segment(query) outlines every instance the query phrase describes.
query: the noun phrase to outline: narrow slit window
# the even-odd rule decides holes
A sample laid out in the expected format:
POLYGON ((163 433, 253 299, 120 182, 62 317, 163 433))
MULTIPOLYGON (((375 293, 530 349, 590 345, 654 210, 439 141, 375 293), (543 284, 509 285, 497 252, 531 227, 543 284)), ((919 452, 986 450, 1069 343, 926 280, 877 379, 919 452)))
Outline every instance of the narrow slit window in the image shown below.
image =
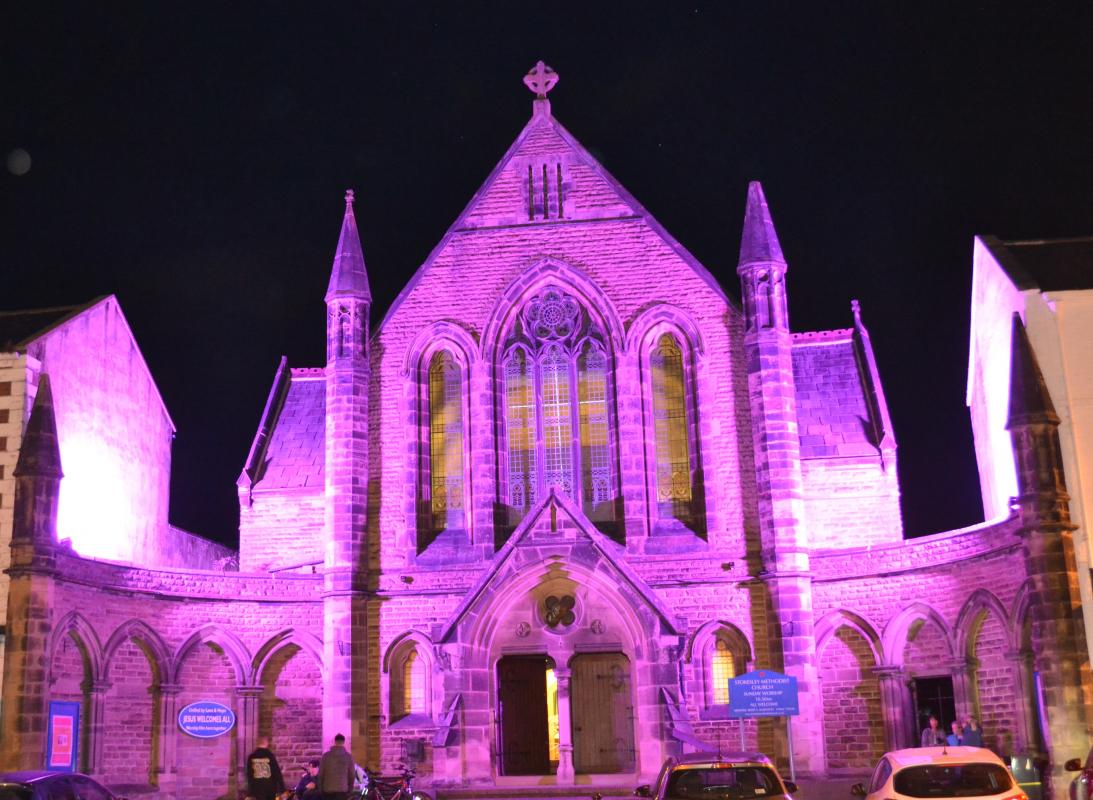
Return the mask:
POLYGON ((547 165, 544 164, 542 168, 542 177, 543 181, 542 188, 543 214, 543 218, 545 219, 549 218, 548 180, 548 170, 547 165))
POLYGON ((563 191, 562 168, 561 164, 559 163, 556 168, 556 186, 557 208, 557 216, 559 219, 564 218, 563 191))
POLYGON ((534 220, 535 212, 534 187, 533 176, 533 169, 530 164, 528 167, 528 176, 527 180, 528 186, 528 216, 529 220, 534 220))

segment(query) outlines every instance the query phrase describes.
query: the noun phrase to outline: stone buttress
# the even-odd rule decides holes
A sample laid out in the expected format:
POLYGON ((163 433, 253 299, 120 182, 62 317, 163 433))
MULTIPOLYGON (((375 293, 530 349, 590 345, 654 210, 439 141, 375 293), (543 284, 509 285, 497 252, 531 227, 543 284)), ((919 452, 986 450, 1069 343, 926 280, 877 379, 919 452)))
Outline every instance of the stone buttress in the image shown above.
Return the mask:
POLYGON ((354 676, 363 676, 364 670, 354 668, 354 664, 364 664, 366 641, 354 634, 354 615, 358 574, 363 574, 368 492, 368 337, 371 296, 353 210, 353 192, 346 194, 346 209, 327 293, 326 434, 325 443, 324 614, 323 641, 324 664, 323 709, 323 738, 328 744, 337 733, 344 734, 356 752, 363 755, 366 691, 354 685, 354 676))
POLYGON ((1071 522, 1058 438, 1059 420, 1019 314, 1014 314, 1011 347, 1010 404, 1007 426, 1013 440, 1019 491, 1017 501, 1024 539, 1027 570, 1031 582, 1030 603, 1032 649, 1038 684, 1034 689, 1039 695, 1047 730, 1042 731, 1044 748, 1051 764, 1051 791, 1054 798, 1065 798, 1070 778, 1062 767, 1069 758, 1084 758, 1089 743, 1091 690, 1090 667, 1084 637, 1072 535, 1075 527, 1071 522))
POLYGON ((14 473, 16 479, 14 518, 3 689, 3 711, 0 723, 0 768, 6 770, 39 769, 45 762, 48 650, 53 628, 53 597, 56 566, 56 535, 57 511, 62 471, 49 377, 43 372, 27 426, 23 443, 14 473))
POLYGON ((800 446, 785 281, 787 267, 760 183, 750 183, 738 265, 746 323, 745 348, 755 457, 760 529, 762 579, 769 591, 773 612, 780 629, 780 642, 785 673, 797 677, 801 714, 791 719, 796 766, 812 774, 824 771, 822 724, 817 714, 819 690, 816 663, 809 548, 804 509, 800 446))

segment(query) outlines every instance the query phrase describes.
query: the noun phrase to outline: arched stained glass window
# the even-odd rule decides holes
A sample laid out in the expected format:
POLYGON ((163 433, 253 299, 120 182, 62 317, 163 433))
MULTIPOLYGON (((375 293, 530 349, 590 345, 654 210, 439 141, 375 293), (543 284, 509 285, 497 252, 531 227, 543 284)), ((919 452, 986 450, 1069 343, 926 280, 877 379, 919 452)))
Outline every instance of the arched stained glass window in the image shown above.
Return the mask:
POLYGON ((586 342, 578 359, 578 372, 579 432, 581 452, 582 487, 585 510, 589 517, 595 519, 611 516, 609 508, 604 509, 603 504, 612 502, 607 389, 607 360, 604 351, 595 342, 586 342))
POLYGON ((554 487, 572 497, 573 491, 573 444, 570 391, 570 359, 559 345, 547 347, 543 355, 541 363, 542 409, 544 465, 544 482, 547 487, 554 487))
POLYGON ((513 350, 504 364, 506 429, 508 465, 508 502, 519 518, 536 500, 538 483, 536 459, 537 436, 534 382, 528 351, 518 347, 513 350))
POLYGON ((432 357, 429 369, 429 482, 430 493, 429 506, 434 532, 462 528, 464 523, 463 410, 461 368, 449 352, 441 350, 432 357))
POLYGON ((658 504, 663 512, 684 522, 691 517, 692 485, 690 446, 686 402, 686 392, 682 353, 679 344, 671 334, 660 336, 650 356, 652 380, 656 459, 656 492, 658 504))
POLYGON ((605 530, 615 525, 617 490, 612 472, 611 405, 608 340, 579 300, 557 287, 547 287, 526 302, 510 334, 502 367, 504 385, 509 518, 510 524, 518 523, 536 501, 552 488, 582 506, 587 516, 605 530))

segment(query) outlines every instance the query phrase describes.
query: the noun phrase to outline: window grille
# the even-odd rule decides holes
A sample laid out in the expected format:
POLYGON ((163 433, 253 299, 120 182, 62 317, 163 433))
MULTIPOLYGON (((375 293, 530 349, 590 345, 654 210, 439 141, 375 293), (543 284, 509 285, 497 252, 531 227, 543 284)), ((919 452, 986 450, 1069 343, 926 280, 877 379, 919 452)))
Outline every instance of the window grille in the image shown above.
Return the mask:
POLYGON ((578 393, 582 476, 585 505, 590 517, 595 516, 595 505, 611 501, 610 486, 611 482, 607 396, 607 366, 606 357, 602 349, 590 342, 586 344, 578 361, 578 393))
POLYGON ((544 482, 547 487, 555 487, 571 497, 573 493, 573 445, 570 397, 570 361, 560 346, 555 345, 547 348, 541 361, 542 411, 544 450, 544 482))
POLYGON ((517 348, 511 354, 504 366, 506 407, 506 426, 508 459, 509 503, 519 517, 536 501, 537 478, 536 471, 536 415, 534 401, 534 386, 527 352, 522 348, 517 348))
POLYGON ((727 641, 717 637, 712 655, 710 666, 710 677, 712 684, 711 701, 716 705, 727 705, 729 701, 729 680, 735 677, 735 667, 734 656, 727 641))

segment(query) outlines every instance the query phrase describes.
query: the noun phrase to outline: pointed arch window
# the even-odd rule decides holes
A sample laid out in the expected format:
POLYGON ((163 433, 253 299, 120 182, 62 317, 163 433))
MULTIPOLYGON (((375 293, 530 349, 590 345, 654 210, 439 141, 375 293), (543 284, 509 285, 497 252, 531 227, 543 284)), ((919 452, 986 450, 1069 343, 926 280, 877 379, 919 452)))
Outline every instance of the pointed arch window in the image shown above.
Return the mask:
POLYGON ((427 717, 431 712, 429 705, 429 678, 430 664, 421 654, 416 645, 409 645, 402 648, 396 653, 391 665, 389 694, 390 704, 390 719, 393 723, 408 717, 427 717))
POLYGON ((425 409, 427 419, 427 439, 423 444, 423 473, 421 482, 423 530, 430 537, 418 545, 423 548, 437 535, 447 530, 461 530, 465 528, 464 458, 464 391, 462 367, 449 351, 442 350, 435 353, 427 363, 425 409))
POLYGON ((613 471, 609 360, 605 338, 578 300, 553 286, 542 291, 526 303, 506 344, 501 372, 504 378, 505 472, 510 525, 516 525, 537 499, 552 488, 581 504, 588 517, 606 529, 614 525, 617 490, 613 471))
POLYGON ((692 518, 694 493, 690 431, 687 408, 687 391, 682 349, 673 334, 662 334, 656 342, 650 356, 654 428, 656 496, 660 518, 670 517, 689 524, 692 518))

